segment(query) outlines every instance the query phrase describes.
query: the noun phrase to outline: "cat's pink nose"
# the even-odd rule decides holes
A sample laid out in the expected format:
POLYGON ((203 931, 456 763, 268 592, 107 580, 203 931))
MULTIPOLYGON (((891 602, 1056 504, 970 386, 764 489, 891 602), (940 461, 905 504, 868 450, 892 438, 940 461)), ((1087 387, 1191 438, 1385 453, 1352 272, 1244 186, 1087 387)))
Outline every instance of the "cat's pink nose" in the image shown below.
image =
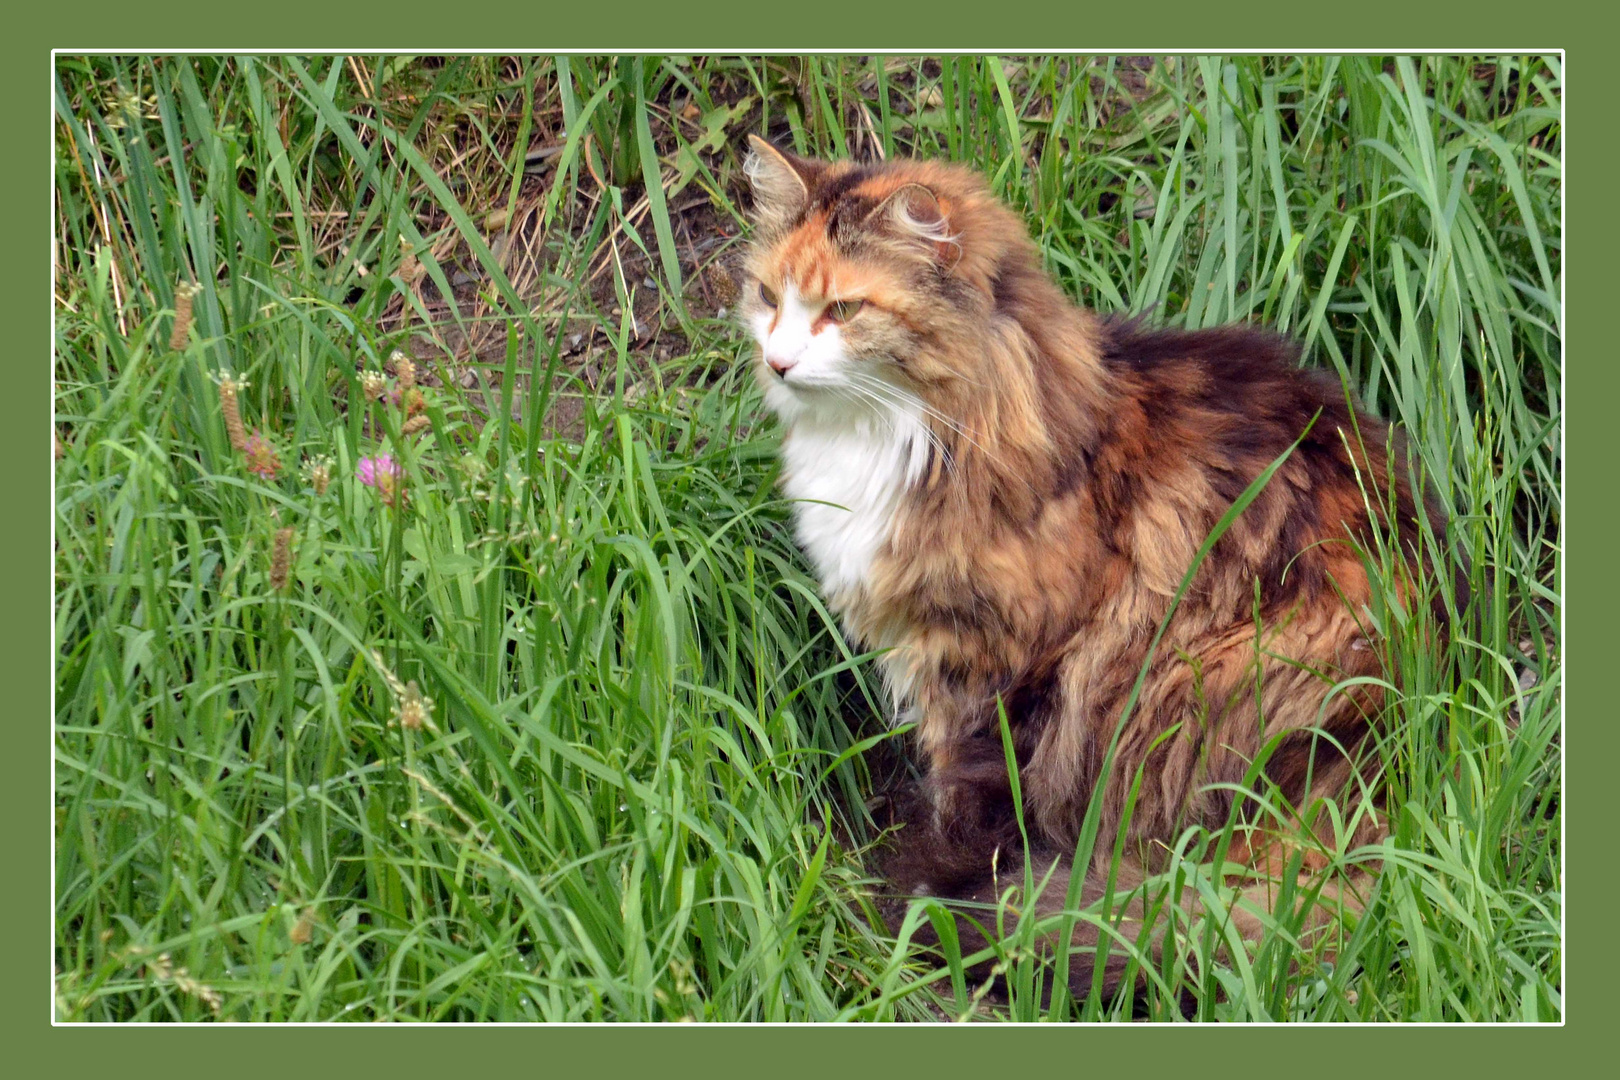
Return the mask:
POLYGON ((796 365, 796 360, 787 360, 778 355, 766 353, 766 361, 768 365, 777 375, 785 378, 788 371, 796 365))

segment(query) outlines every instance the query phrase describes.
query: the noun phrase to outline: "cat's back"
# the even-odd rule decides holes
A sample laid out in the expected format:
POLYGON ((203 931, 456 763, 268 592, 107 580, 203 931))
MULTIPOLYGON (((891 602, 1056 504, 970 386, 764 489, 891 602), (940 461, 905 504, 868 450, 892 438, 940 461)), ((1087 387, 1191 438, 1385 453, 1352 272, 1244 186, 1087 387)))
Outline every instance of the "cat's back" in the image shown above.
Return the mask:
MULTIPOLYGON (((1248 586, 1258 576, 1267 601, 1284 608, 1304 598, 1334 604, 1341 586, 1362 594, 1365 580, 1355 552, 1342 541, 1371 542, 1371 507, 1393 506, 1395 527, 1409 530, 1421 504, 1412 494, 1405 467, 1391 468, 1390 451, 1400 445, 1386 424, 1357 407, 1340 381, 1329 372, 1300 367, 1298 345, 1280 334, 1241 324, 1189 331, 1147 327, 1140 321, 1111 320, 1102 325, 1099 354, 1112 391, 1113 405, 1105 415, 1091 481, 1099 521, 1112 524, 1117 545, 1140 553, 1164 546, 1164 522, 1192 526, 1163 561, 1165 582, 1185 563, 1195 537, 1201 538, 1271 463, 1286 454, 1282 467, 1233 525, 1210 561, 1211 580, 1229 578, 1231 589, 1213 589, 1226 606, 1244 607, 1248 586), (1144 532, 1142 522, 1161 526, 1144 532)), ((1430 509, 1431 521, 1443 530, 1444 516, 1430 509)))
POLYGON ((1140 406, 1158 428, 1194 425, 1186 434, 1201 439, 1216 435, 1241 436, 1240 443, 1259 449, 1263 445, 1279 452, 1311 428, 1332 429, 1354 418, 1371 434, 1382 435, 1384 424, 1353 409, 1344 388, 1330 372, 1300 367, 1299 345, 1282 334, 1241 323, 1194 330, 1148 327, 1141 319, 1104 321, 1099 353, 1119 395, 1140 406))

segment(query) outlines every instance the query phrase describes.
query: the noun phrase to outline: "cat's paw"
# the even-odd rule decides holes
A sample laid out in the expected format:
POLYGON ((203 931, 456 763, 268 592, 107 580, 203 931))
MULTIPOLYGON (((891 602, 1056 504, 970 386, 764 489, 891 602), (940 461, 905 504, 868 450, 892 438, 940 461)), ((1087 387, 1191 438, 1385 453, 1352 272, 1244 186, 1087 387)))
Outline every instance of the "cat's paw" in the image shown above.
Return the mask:
POLYGON ((999 804, 992 794, 986 791, 983 785, 956 780, 928 784, 928 793, 932 810, 930 823, 934 831, 941 836, 954 837, 973 835, 993 825, 996 815, 992 812, 999 804))

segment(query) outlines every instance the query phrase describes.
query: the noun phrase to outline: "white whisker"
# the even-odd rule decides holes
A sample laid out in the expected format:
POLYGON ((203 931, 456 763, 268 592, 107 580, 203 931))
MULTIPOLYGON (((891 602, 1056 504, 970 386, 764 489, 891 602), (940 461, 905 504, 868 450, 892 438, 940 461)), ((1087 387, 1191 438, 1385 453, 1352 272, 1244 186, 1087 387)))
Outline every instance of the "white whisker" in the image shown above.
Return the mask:
POLYGON ((904 389, 865 373, 852 373, 852 380, 860 382, 872 390, 886 394, 897 404, 913 408, 936 420, 982 452, 991 457, 995 455, 972 437, 960 423, 920 398, 904 389))
MULTIPOLYGON (((946 427, 987 457, 1001 465, 1007 465, 1002 458, 977 441, 961 424, 917 396, 904 389, 866 372, 853 371, 848 374, 851 384, 859 384, 871 390, 887 394, 898 404, 917 410, 946 427)), ((1033 494, 1034 488, 1023 477, 1014 477, 1033 494)), ((945 449, 935 433, 929 432, 935 438, 935 445, 944 453, 945 449)), ((947 464, 952 464, 947 453, 947 464)))
MULTIPOLYGON (((862 373, 851 373, 850 386, 875 405, 894 415, 901 415, 906 408, 915 411, 925 416, 935 416, 949 426, 953 426, 949 420, 926 403, 892 385, 862 373)), ((926 423, 921 423, 918 428, 932 447, 939 452, 947 468, 954 471, 955 462, 938 434, 926 423)))

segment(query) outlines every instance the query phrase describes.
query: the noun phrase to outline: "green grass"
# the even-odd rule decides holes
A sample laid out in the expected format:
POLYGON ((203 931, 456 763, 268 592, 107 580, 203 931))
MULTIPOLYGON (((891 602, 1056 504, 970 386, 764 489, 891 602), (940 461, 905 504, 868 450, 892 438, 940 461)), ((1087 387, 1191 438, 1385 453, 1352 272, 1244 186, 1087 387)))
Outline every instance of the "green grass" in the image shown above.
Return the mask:
MULTIPOLYGON (((746 343, 715 309, 734 239, 699 247, 686 216, 697 203, 730 235, 744 224, 739 152, 750 129, 814 153, 943 155, 977 164, 1028 218, 1054 273, 1085 303, 1191 327, 1252 318, 1284 329, 1382 415, 1399 421, 1454 519, 1476 595, 1475 617, 1437 649, 1425 614, 1389 603, 1370 611, 1395 663, 1383 746, 1394 810, 1377 889, 1330 962, 1280 918, 1257 948, 1221 950, 1222 920, 1183 917, 1143 999, 1150 1016, 1174 1020, 1185 989, 1202 1019, 1557 1020, 1561 1002, 1561 65, 1547 58, 1179 58, 1144 72, 1109 58, 171 58, 61 57, 57 69, 56 1004, 66 1020, 822 1020, 1129 1016, 1126 1000, 1044 1001, 1038 928, 1027 919, 986 957, 1006 979, 996 995, 955 949, 929 955, 908 938, 940 911, 915 904, 898 940, 872 925, 865 854, 881 833, 866 806, 897 760, 868 658, 852 655, 815 594, 774 487, 776 437, 745 374, 746 343), (410 342, 447 385, 426 390, 428 432, 406 438, 397 407, 366 403, 359 378, 410 342), (243 417, 275 442, 285 468, 266 479, 231 450, 214 378, 244 377, 243 417), (391 509, 355 477, 358 460, 387 451, 404 463, 406 504, 391 509), (296 537, 290 586, 270 587, 273 536, 290 526, 296 537), (177 283, 201 285, 188 338, 171 347, 177 283), (430 725, 399 725, 399 683, 433 699, 430 725), (298 462, 330 456, 332 486, 318 496, 298 462)), ((1181 838, 1168 876, 1219 899, 1227 831, 1181 838)))

